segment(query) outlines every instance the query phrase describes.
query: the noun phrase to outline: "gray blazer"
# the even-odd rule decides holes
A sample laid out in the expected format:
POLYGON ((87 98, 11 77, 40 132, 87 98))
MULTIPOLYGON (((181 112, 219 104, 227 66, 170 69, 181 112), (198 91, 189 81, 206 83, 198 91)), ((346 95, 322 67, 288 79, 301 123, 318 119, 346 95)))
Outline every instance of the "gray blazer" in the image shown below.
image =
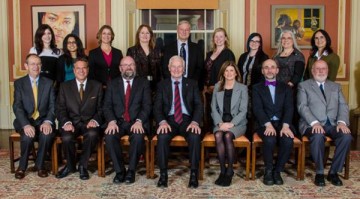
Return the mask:
MULTIPOLYGON (((229 130, 234 134, 235 138, 245 134, 247 121, 246 117, 248 108, 248 91, 247 86, 236 82, 233 89, 231 100, 231 114, 233 118, 231 122, 235 126, 229 130)), ((213 133, 219 130, 218 123, 222 123, 223 109, 224 91, 219 91, 219 83, 216 83, 215 86, 212 97, 211 106, 211 114, 214 122, 215 128, 214 126, 213 133)))
POLYGON ((314 79, 310 79, 302 82, 298 85, 297 99, 297 103, 298 111, 301 117, 299 123, 299 129, 301 134, 304 134, 306 129, 310 127, 311 122, 317 120, 322 124, 320 125, 325 125, 328 117, 332 126, 336 126, 338 121, 342 121, 349 125, 349 109, 346 103, 339 84, 333 82, 328 80, 324 84, 324 88, 326 99, 323 96, 317 83, 314 79))

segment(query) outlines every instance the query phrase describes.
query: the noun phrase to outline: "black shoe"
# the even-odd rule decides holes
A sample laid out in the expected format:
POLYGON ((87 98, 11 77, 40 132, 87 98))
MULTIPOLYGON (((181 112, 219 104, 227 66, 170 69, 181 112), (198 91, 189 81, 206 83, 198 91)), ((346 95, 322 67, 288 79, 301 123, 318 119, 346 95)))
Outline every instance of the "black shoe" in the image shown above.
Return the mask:
POLYGON ((18 179, 23 179, 25 176, 25 170, 20 170, 22 169, 18 168, 15 173, 15 178, 18 179))
POLYGON ((224 177, 224 178, 222 182, 221 186, 227 187, 231 185, 232 179, 234 174, 229 174, 231 175, 226 174, 224 177))
POLYGON ((48 177, 48 173, 47 170, 43 169, 39 170, 38 171, 38 176, 42 178, 48 177))
POLYGON ((159 180, 157 184, 157 187, 167 187, 168 185, 168 177, 167 172, 161 172, 160 175, 159 180))
POLYGON ((127 184, 131 184, 135 182, 135 172, 132 170, 128 170, 128 172, 126 174, 125 179, 125 183, 127 184))
POLYGON ((265 185, 273 185, 274 183, 273 175, 273 171, 271 170, 265 170, 265 172, 263 182, 265 185))
POLYGON ((79 166, 79 170, 80 176, 79 176, 81 180, 88 180, 89 178, 89 174, 87 170, 87 169, 82 166, 79 166))
POLYGON ((224 179, 225 175, 224 173, 220 173, 219 177, 216 179, 215 184, 221 186, 222 183, 224 179))
POLYGON ((198 183, 198 172, 196 171, 191 171, 190 176, 190 178, 188 186, 190 188, 197 188, 199 184, 198 183))
POLYGON ((339 177, 337 173, 333 174, 328 174, 327 179, 329 181, 334 185, 337 186, 342 186, 343 184, 339 177))
POLYGON ((72 169, 67 166, 66 166, 56 174, 56 178, 61 179, 59 178, 63 178, 67 176, 75 171, 75 169, 72 169))
POLYGON ((277 171, 273 172, 273 179, 275 184, 278 185, 282 185, 283 184, 283 180, 281 176, 280 172, 275 172, 277 171))
POLYGON ((118 184, 123 183, 125 181, 125 177, 126 171, 124 170, 121 172, 116 173, 116 174, 113 180, 113 183, 118 184))
POLYGON ((324 174, 316 174, 315 178, 315 182, 314 182, 316 186, 325 186, 325 183, 324 174))

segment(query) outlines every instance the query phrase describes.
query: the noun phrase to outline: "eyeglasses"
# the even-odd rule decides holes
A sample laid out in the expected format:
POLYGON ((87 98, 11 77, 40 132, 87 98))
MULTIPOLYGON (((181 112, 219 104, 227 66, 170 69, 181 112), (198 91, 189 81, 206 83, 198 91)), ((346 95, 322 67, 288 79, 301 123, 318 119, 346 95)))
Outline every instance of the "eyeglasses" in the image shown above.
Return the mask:
POLYGON ((67 42, 68 45, 72 44, 76 45, 76 41, 71 41, 67 42))
POLYGON ((260 44, 260 41, 256 40, 250 40, 250 43, 259 44, 260 44))

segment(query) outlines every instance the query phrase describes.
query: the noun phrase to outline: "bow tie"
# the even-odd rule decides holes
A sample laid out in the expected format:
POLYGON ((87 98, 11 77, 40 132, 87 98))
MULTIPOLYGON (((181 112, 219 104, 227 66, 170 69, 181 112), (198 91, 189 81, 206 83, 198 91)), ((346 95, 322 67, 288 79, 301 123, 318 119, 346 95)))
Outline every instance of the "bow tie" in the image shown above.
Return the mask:
POLYGON ((268 85, 276 86, 276 81, 271 81, 265 80, 265 86, 270 86, 268 85))

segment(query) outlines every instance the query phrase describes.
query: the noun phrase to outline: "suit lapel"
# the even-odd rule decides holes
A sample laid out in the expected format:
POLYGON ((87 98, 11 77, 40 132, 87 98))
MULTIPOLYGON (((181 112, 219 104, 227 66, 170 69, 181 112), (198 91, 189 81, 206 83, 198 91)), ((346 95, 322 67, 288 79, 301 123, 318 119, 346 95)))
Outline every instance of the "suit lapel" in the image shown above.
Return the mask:
POLYGON ((190 66, 192 62, 192 58, 194 58, 194 56, 191 56, 193 52, 194 49, 191 42, 188 42, 188 56, 187 54, 188 58, 187 69, 188 70, 187 73, 188 76, 186 77, 190 77, 192 76, 189 74, 193 74, 193 69, 192 67, 188 67, 190 66))
POLYGON ((311 88, 312 87, 314 91, 325 105, 326 103, 326 101, 316 81, 312 80, 311 84, 311 88))
POLYGON ((326 98, 326 102, 328 105, 331 99, 331 97, 332 85, 328 83, 327 84, 327 80, 324 84, 324 91, 326 98))
POLYGON ((125 93, 123 79, 121 78, 117 79, 119 80, 118 82, 118 86, 120 90, 121 91, 117 94, 120 96, 120 99, 123 105, 125 105, 125 93))
POLYGON ((39 107, 39 104, 43 104, 39 102, 43 99, 42 98, 41 96, 43 96, 44 86, 44 79, 40 77, 39 79, 38 86, 38 95, 37 100, 38 98, 37 103, 37 107, 39 107))
POLYGON ((32 89, 31 80, 30 82, 30 78, 28 75, 27 78, 25 78, 23 82, 24 84, 24 90, 25 88, 24 92, 26 93, 25 96, 29 96, 31 99, 30 98, 31 102, 32 107, 33 105, 32 109, 36 108, 35 107, 34 97, 32 89))
MULTIPOLYGON (((106 66, 107 66, 106 60, 105 59, 103 55, 103 50, 102 52, 101 47, 99 47, 98 50, 98 57, 102 57, 98 60, 101 61, 101 65, 106 66)), ((113 58, 112 60, 114 60, 113 58)))
POLYGON ((171 79, 172 78, 168 79, 165 85, 169 85, 170 86, 165 86, 166 92, 164 92, 168 94, 167 96, 168 104, 170 104, 170 109, 173 101, 173 94, 172 83, 171 79))
POLYGON ((232 95, 231 100, 231 110, 235 107, 236 103, 236 102, 240 97, 240 87, 238 83, 236 82, 235 82, 232 95))
POLYGON ((220 109, 221 113, 223 110, 224 96, 224 91, 219 91, 221 92, 216 92, 216 97, 217 103, 221 110, 220 109))
POLYGON ((135 77, 132 84, 131 89, 130 101, 129 103, 131 106, 133 99, 134 101, 135 96, 134 98, 136 91, 137 93, 138 85, 137 77, 135 77))
POLYGON ((76 102, 79 104, 81 104, 80 95, 78 89, 76 80, 72 80, 73 82, 71 84, 71 89, 75 96, 76 102))
POLYGON ((269 90, 268 86, 263 85, 266 83, 262 84, 262 89, 266 99, 266 101, 273 105, 274 103, 272 100, 271 94, 270 92, 270 88, 269 90))

